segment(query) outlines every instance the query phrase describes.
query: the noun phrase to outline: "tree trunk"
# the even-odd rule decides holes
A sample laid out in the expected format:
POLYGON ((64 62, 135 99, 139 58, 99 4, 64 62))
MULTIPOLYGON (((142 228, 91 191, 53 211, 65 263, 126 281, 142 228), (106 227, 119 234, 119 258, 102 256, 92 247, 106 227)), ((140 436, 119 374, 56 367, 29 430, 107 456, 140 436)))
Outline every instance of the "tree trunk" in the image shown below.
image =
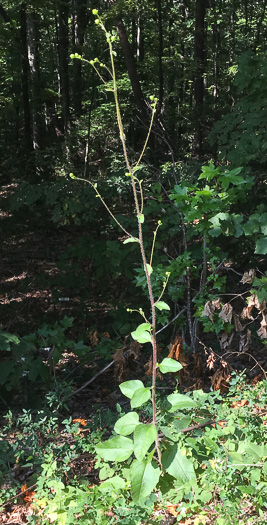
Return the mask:
POLYGON ((39 37, 39 33, 40 17, 35 13, 33 12, 28 15, 27 23, 28 29, 28 56, 31 81, 32 107, 32 122, 33 144, 33 150, 39 150, 42 146, 41 140, 42 141, 44 126, 42 120, 42 105, 41 96, 40 73, 40 63, 39 46, 40 42, 39 37))
POLYGON ((31 117, 29 97, 29 64, 28 60, 27 37, 27 20, 26 7, 25 3, 22 3, 20 9, 19 13, 20 17, 20 39, 21 61, 21 74, 22 96, 23 109, 24 121, 24 145, 26 152, 30 152, 33 146, 32 141, 31 117))
POLYGON ((5 10, 1 4, 0 5, 0 14, 6 23, 11 21, 11 19, 9 15, 6 10, 5 10))
POLYGON ((197 157, 201 156, 202 151, 203 131, 203 121, 202 123, 203 113, 204 87, 205 52, 206 39, 205 24, 206 0, 196 0, 195 9, 195 50, 194 54, 195 60, 195 71, 194 94, 195 112, 194 110, 195 118, 195 153, 197 157))
POLYGON ((126 65, 132 88, 137 107, 141 115, 146 122, 147 120, 146 105, 140 84, 137 71, 133 52, 129 42, 126 30, 122 20, 119 16, 116 22, 116 28, 120 41, 126 65))
POLYGON ((68 65, 69 51, 69 40, 68 25, 69 5, 68 0, 63 0, 59 2, 58 11, 58 46, 59 66, 60 86, 60 90, 62 106, 62 110, 64 131, 65 142, 70 128, 70 105, 69 82, 69 69, 68 65))
POLYGON ((142 20, 140 15, 138 16, 137 25, 136 44, 136 54, 137 60, 138 62, 142 62, 144 59, 144 41, 142 25, 142 20))
POLYGON ((156 4, 157 14, 157 21, 158 43, 158 67, 159 89, 159 95, 158 108, 158 112, 161 113, 163 100, 164 88, 164 81, 162 61, 163 53, 163 41, 162 18, 162 5, 161 0, 155 0, 156 4))
MULTIPOLYGON (((74 53, 83 54, 83 48, 85 32, 89 19, 89 10, 87 7, 87 0, 75 0, 74 9, 75 10, 73 20, 74 28, 73 26, 74 34, 74 53)), ((82 95, 83 89, 82 66, 82 62, 79 60, 73 60, 73 69, 74 73, 73 80, 73 104, 76 118, 79 118, 82 112, 82 95)))

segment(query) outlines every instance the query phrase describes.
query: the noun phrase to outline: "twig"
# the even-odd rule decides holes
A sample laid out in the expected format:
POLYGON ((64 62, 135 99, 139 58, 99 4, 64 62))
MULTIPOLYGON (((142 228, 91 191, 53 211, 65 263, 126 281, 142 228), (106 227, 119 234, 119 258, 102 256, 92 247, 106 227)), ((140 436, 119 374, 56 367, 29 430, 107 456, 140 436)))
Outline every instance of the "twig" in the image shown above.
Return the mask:
MULTIPOLYGON (((83 385, 80 388, 69 394, 63 398, 63 402, 72 397, 81 391, 88 386, 93 382, 103 373, 111 367, 114 363, 114 361, 112 361, 109 363, 102 369, 83 385)), ((165 329, 179 317, 186 310, 185 306, 175 317, 159 330, 157 331, 155 335, 157 335, 165 329)))
MULTIPOLYGON (((246 352, 242 352, 233 351, 229 352, 225 352, 221 357, 222 358, 229 355, 230 356, 234 354, 241 355, 246 355, 250 357, 254 360, 256 364, 261 370, 265 378, 266 381, 267 379, 267 375, 264 370, 263 368, 256 359, 255 357, 250 354, 246 352)), ((253 368, 255 368, 254 366, 253 368)))
POLYGON ((160 329, 156 332, 156 336, 157 335, 164 330, 177 319, 185 312, 187 308, 185 306, 178 314, 165 325, 160 329))
POLYGON ((29 491, 38 484, 36 483, 28 487, 23 491, 22 491, 18 494, 10 498, 4 503, 0 505, 0 510, 3 507, 7 506, 12 500, 16 499, 21 496, 25 493, 29 491))
POLYGON ((114 364, 114 361, 112 361, 102 369, 83 385, 80 388, 69 394, 63 398, 63 402, 75 395, 81 391, 89 385, 98 377, 108 369, 114 364))
MULTIPOLYGON (((179 429, 180 432, 185 433, 190 432, 190 431, 206 427, 216 423, 217 422, 216 418, 215 420, 209 420, 203 423, 196 424, 189 427, 187 427, 183 429, 179 429)), ((160 434, 159 436, 160 438, 164 437, 164 434, 160 434)))

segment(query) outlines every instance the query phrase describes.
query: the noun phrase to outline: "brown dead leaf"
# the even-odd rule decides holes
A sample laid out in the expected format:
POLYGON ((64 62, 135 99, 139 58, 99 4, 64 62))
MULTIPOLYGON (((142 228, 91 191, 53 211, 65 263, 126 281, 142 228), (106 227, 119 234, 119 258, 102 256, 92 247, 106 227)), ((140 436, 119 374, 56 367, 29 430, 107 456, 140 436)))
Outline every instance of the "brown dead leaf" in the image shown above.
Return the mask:
MULTIPOLYGON (((144 366, 146 371, 145 374, 146 376, 151 377, 153 374, 153 360, 152 355, 150 358, 144 366)), ((157 367, 156 373, 156 377, 160 379, 162 379, 162 376, 159 369, 157 367)))
POLYGON ((80 423, 80 425, 85 426, 87 425, 87 420, 78 418, 77 419, 73 419, 72 422, 73 423, 80 423))
POLYGON ((190 375, 188 371, 188 362, 186 357, 183 351, 183 339, 178 335, 174 341, 170 346, 169 350, 168 357, 169 358, 175 359, 177 361, 181 364, 183 368, 178 372, 178 379, 180 384, 184 383, 189 379, 190 375))
POLYGON ((128 336, 126 336, 124 345, 119 349, 118 349, 112 357, 114 362, 115 375, 119 383, 123 382, 127 376, 132 376, 132 372, 136 367, 140 359, 140 352, 142 345, 136 341, 131 341, 131 343, 127 345, 128 336))
POLYGON ((262 373, 258 374, 252 381, 252 384, 255 385, 263 379, 263 374, 262 373))
POLYGON ((227 304, 224 304, 220 313, 219 312, 219 317, 226 323, 231 323, 232 319, 233 312, 233 308, 230 303, 225 303, 227 304))
POLYGON ((244 319, 254 320, 254 318, 251 314, 251 311, 253 307, 253 305, 249 307, 248 306, 244 308, 243 309, 241 313, 241 319, 242 319, 246 320, 244 319))
POLYGON ((220 366, 219 368, 211 378, 211 385, 214 391, 215 390, 220 390, 221 393, 225 393, 228 392, 229 388, 229 381, 231 377, 231 375, 232 369, 230 365, 225 362, 221 362, 220 366))
POLYGON ((234 332, 230 334, 226 332, 222 332, 218 337, 221 349, 224 351, 228 350, 231 348, 231 344, 234 336, 234 332))
POLYGON ((262 339, 267 339, 267 314, 262 313, 262 320, 260 324, 261 325, 259 330, 257 332, 258 336, 262 339))
POLYGON ((89 333, 88 337, 90 341, 91 346, 93 347, 97 346, 97 345, 99 341, 98 333, 97 330, 93 330, 89 333))
POLYGON ((170 358, 180 362, 180 355, 182 354, 183 346, 183 339, 179 336, 177 336, 173 344, 171 344, 169 349, 168 358, 170 358))
POLYGON ((248 328, 246 334, 240 334, 239 348, 239 352, 246 352, 250 349, 249 348, 251 341, 251 332, 248 328))
POLYGON ((243 329, 243 327, 241 323, 238 315, 233 311, 233 317, 235 330, 238 332, 241 332, 243 329))
POLYGON ((124 345, 123 346, 123 347, 117 350, 113 356, 112 357, 114 361, 114 363, 115 375, 119 383, 123 382, 124 380, 126 368, 126 359, 124 356, 124 352, 128 346, 124 345))
POLYGON ((211 351, 210 355, 209 355, 206 363, 208 368, 211 370, 214 368, 214 365, 216 361, 216 357, 213 351, 211 349, 211 351))
POLYGON ((166 508, 167 512, 173 516, 178 516, 177 505, 172 504, 168 502, 167 501, 167 506, 166 508))
POLYGON ((246 399, 242 400, 234 401, 231 406, 231 408, 240 408, 244 406, 247 406, 249 403, 250 402, 246 399))
POLYGON ((254 279, 256 275, 256 270, 252 268, 247 272, 244 273, 242 278, 240 282, 244 284, 252 284, 254 279))
POLYGON ((198 378, 199 378, 202 376, 203 370, 203 365, 202 361, 201 356, 199 353, 195 353, 193 356, 193 377, 198 378))
POLYGON ((207 316, 213 323, 213 316, 216 310, 220 309, 221 305, 221 300, 219 299, 215 299, 217 300, 209 301, 205 304, 204 309, 201 315, 201 317, 207 316))

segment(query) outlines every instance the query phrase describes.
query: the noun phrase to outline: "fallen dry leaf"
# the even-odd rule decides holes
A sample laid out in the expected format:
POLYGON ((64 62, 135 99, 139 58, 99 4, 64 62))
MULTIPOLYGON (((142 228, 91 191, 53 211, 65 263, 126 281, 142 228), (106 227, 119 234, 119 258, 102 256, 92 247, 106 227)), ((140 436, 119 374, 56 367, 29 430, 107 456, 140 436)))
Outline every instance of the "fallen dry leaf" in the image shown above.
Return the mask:
POLYGON ((97 346, 97 345, 99 341, 98 333, 97 330, 93 330, 89 333, 88 337, 90 341, 91 346, 93 347, 97 346))
POLYGON ((231 408, 238 408, 248 405, 249 403, 247 399, 242 400, 234 401, 231 406, 231 408))
POLYGON ((73 423, 79 423, 83 426, 86 426, 87 424, 87 420, 78 418, 77 419, 73 419, 72 422, 73 423))
POLYGON ((203 372, 203 365, 201 356, 199 353, 195 353, 193 356, 193 362, 194 360, 193 369, 193 375, 195 378, 199 378, 202 376, 203 372))
POLYGON ((220 367, 219 368, 211 378, 211 383, 213 390, 220 390, 221 393, 225 393, 228 392, 229 388, 229 381, 231 377, 231 374, 232 370, 231 366, 224 361, 221 361, 220 367))
POLYGON ((178 516, 178 511, 176 510, 177 506, 167 502, 167 507, 166 509, 168 513, 175 517, 178 516))

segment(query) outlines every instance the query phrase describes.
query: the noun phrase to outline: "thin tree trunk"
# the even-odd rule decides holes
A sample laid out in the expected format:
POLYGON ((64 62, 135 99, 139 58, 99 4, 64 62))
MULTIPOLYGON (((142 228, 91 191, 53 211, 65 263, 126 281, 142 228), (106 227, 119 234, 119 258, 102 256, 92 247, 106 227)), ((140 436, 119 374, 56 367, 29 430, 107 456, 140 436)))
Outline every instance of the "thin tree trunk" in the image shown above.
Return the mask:
POLYGON ((42 146, 41 140, 42 141, 44 126, 42 120, 42 104, 41 97, 40 74, 39 35, 40 18, 36 13, 32 12, 28 15, 27 25, 28 27, 28 56, 31 81, 32 105, 32 121, 33 143, 33 150, 39 150, 42 146))
POLYGON ((205 23, 206 0, 196 0, 195 9, 195 54, 194 52, 195 60, 195 79, 194 88, 195 118, 195 153, 197 157, 201 156, 202 151, 203 131, 203 122, 202 124, 203 114, 204 88, 205 51, 206 40, 205 23))
POLYGON ((144 59, 144 42, 142 25, 142 21, 141 16, 138 16, 137 25, 136 44, 136 54, 137 60, 138 62, 142 62, 144 59))
POLYGON ((5 10, 1 4, 0 5, 0 14, 6 23, 11 21, 11 19, 9 15, 6 10, 5 10))
POLYGON ((164 85, 163 66, 162 62, 163 52, 163 41, 162 18, 162 5, 161 0, 155 0, 156 4, 157 14, 157 21, 158 43, 158 67, 159 89, 159 95, 158 108, 158 112, 161 113, 162 109, 164 90, 164 85))
POLYGON ((66 142, 68 134, 70 127, 70 104, 69 81, 69 68, 68 64, 69 52, 69 41, 68 26, 69 4, 68 0, 63 0, 59 2, 58 11, 58 44, 59 66, 60 86, 60 90, 62 106, 62 110, 64 130, 65 142, 66 142))
POLYGON ((26 7, 25 3, 22 3, 20 9, 19 13, 20 17, 20 39, 21 61, 21 73, 22 95, 23 108, 24 120, 24 146, 27 152, 31 151, 33 146, 32 141, 31 117, 29 97, 29 64, 28 59, 27 36, 27 20, 26 7))
POLYGON ((134 57, 133 51, 130 45, 125 27, 121 18, 118 16, 116 23, 116 28, 120 41, 126 65, 132 88, 137 107, 141 115, 145 121, 147 120, 146 105, 140 84, 135 62, 134 57))
MULTIPOLYGON (((74 22, 74 52, 82 55, 83 51, 83 46, 84 42, 85 32, 89 19, 89 10, 87 7, 87 0, 75 0, 74 8, 75 10, 73 22, 74 22)), ((82 62, 79 60, 74 60, 73 65, 74 76, 73 77, 73 104, 76 118, 79 118, 82 112, 82 97, 83 89, 82 66, 82 62)))

